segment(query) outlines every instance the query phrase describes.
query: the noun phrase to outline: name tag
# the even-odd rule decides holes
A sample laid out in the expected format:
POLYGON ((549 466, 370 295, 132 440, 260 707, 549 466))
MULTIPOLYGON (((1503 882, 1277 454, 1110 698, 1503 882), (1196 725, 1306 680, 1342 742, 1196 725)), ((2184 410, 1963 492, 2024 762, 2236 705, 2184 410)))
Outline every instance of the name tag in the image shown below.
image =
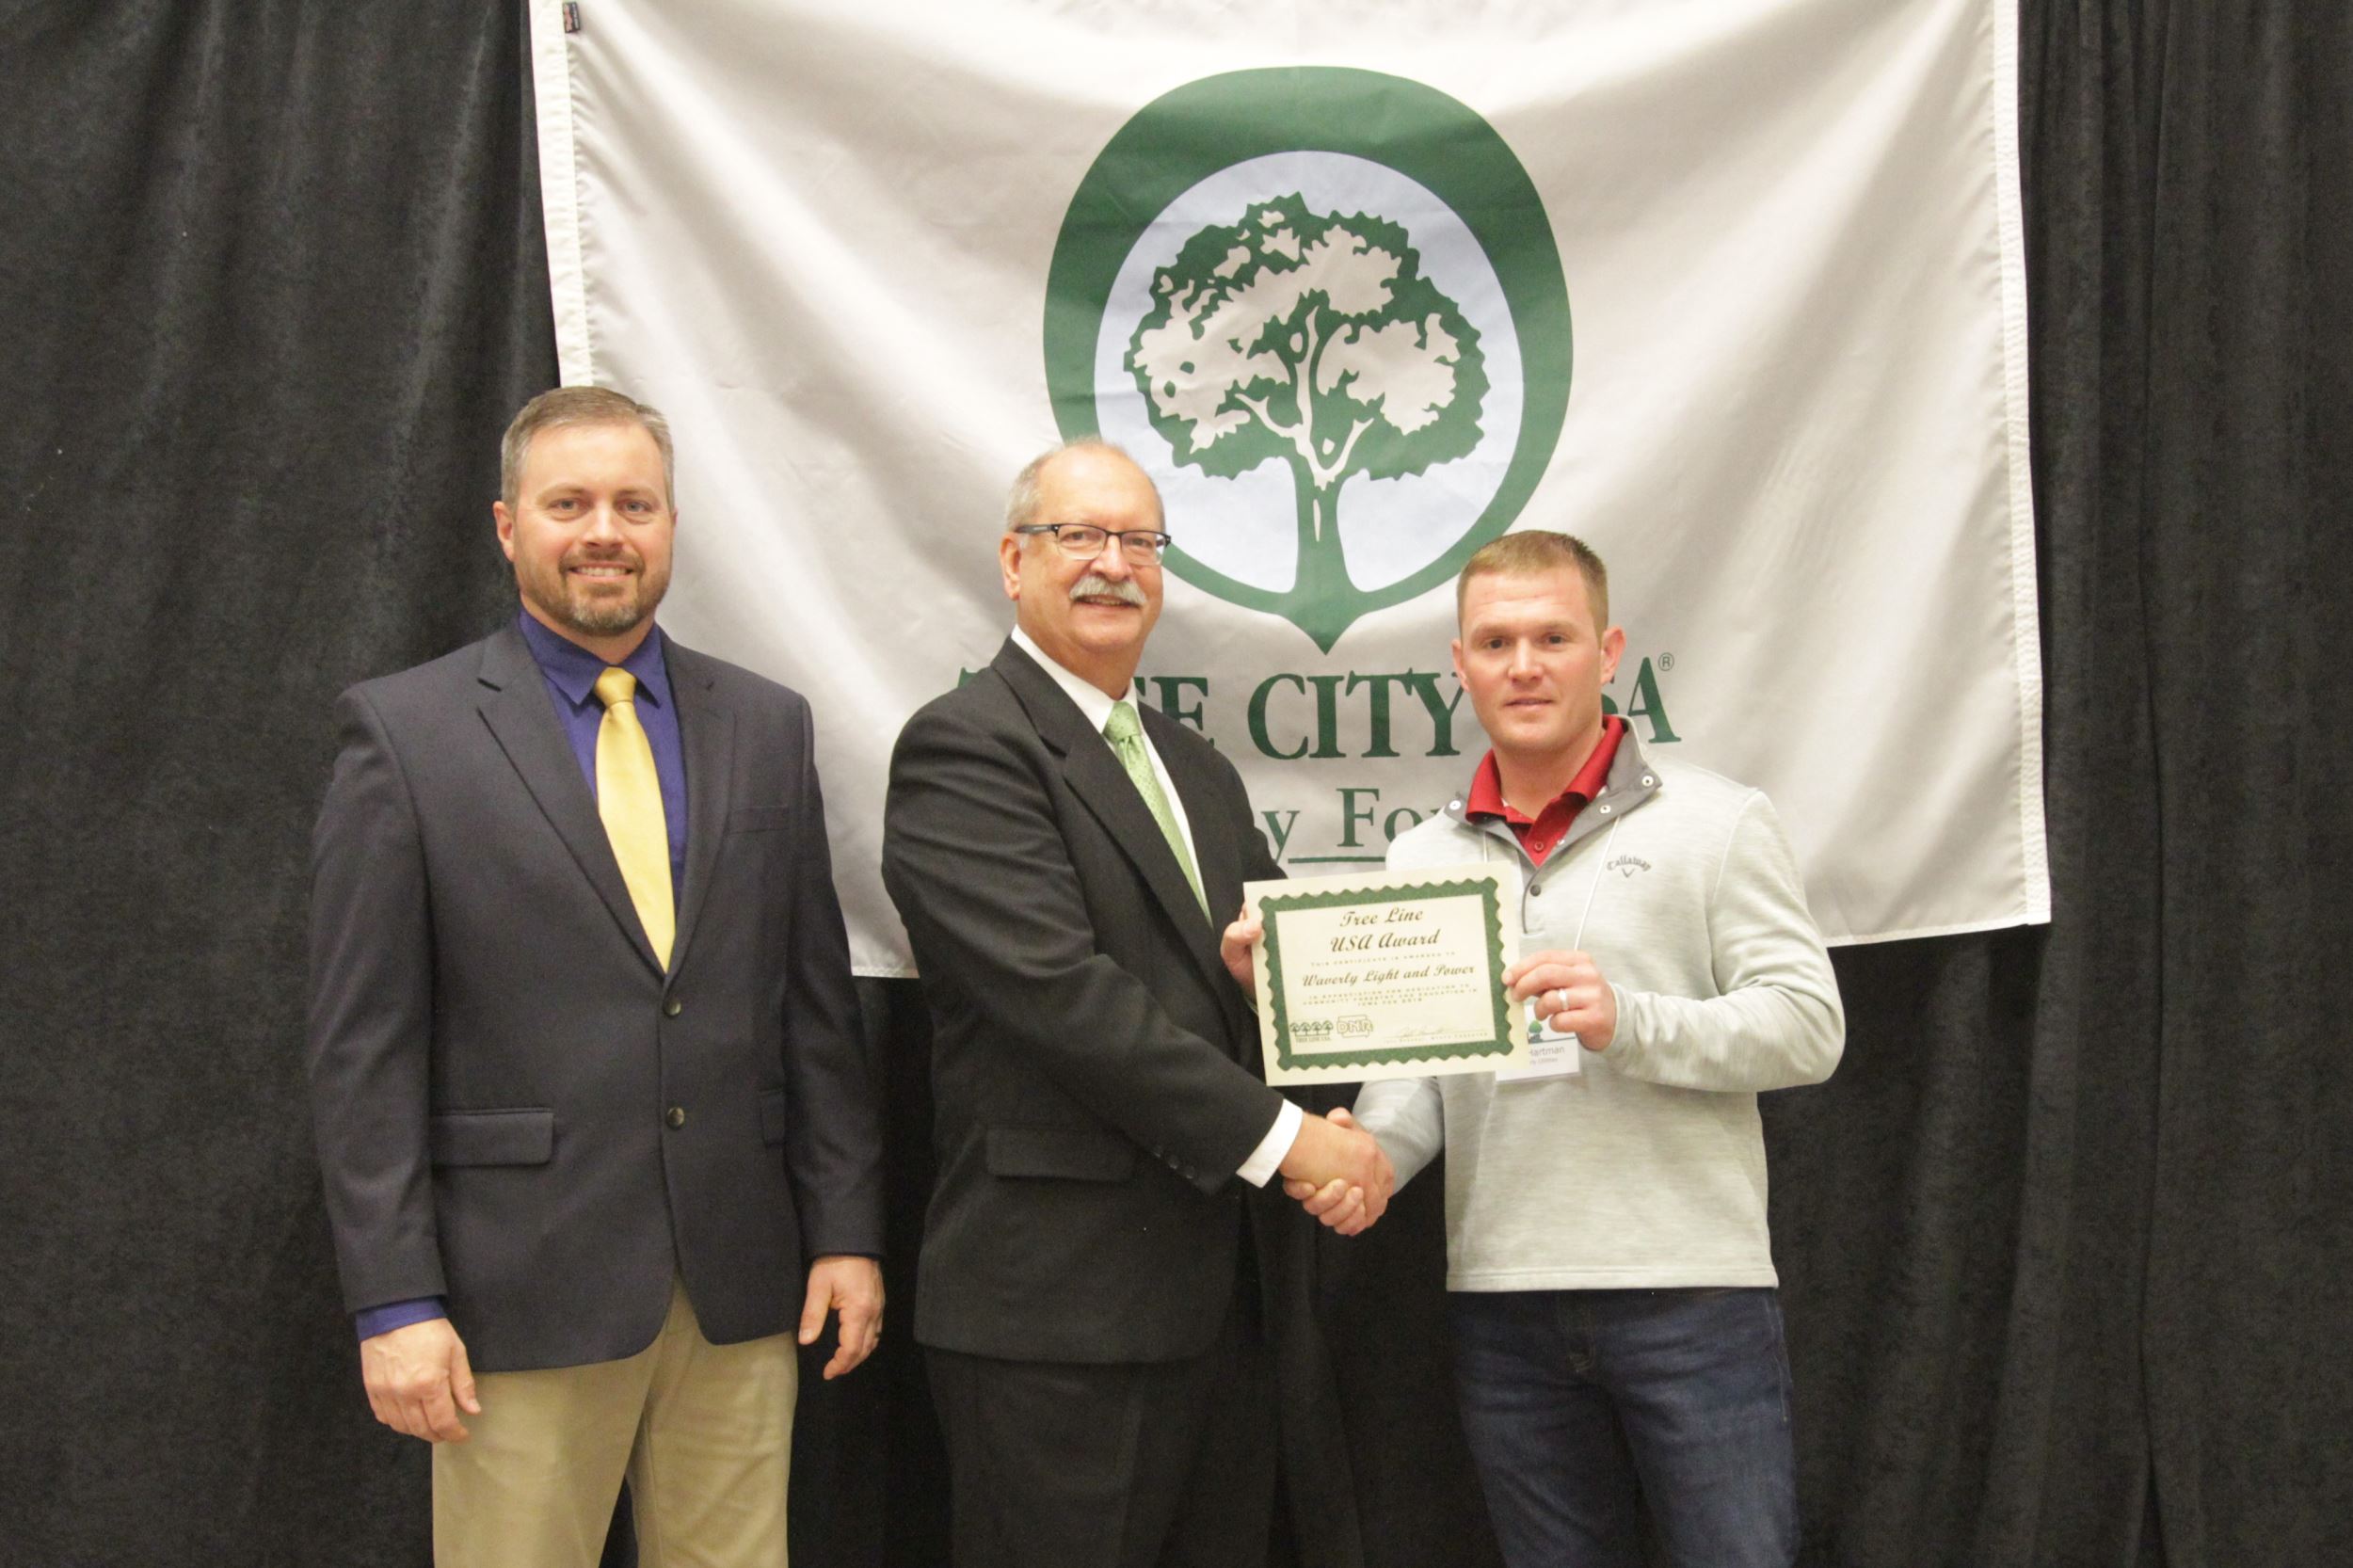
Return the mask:
POLYGON ((1561 1078, 1580 1074, 1583 1048, 1575 1032, 1558 1032, 1538 1018, 1532 998, 1525 1004, 1528 1010, 1529 1064, 1525 1067, 1500 1068, 1494 1074, 1497 1082, 1523 1081, 1561 1078))

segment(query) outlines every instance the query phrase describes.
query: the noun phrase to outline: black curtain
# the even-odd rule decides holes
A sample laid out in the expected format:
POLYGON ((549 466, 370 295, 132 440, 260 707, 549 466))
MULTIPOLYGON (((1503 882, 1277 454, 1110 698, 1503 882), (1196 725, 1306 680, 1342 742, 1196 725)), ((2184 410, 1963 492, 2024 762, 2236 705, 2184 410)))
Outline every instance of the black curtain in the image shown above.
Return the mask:
MULTIPOLYGON (((479 635, 512 601, 488 521, 497 430, 554 373, 521 16, 518 6, 304 7, 290 0, 122 0, 0 8, 0 480, 7 516, 0 877, 10 913, 0 981, 0 1560, 44 1564, 424 1562, 424 1451, 367 1417, 320 1209, 299 1070, 308 828, 327 770, 330 695, 479 635)), ((2229 1567, 2353 1561, 2347 1235, 2346 944, 2353 730, 2329 640, 2353 605, 2334 559, 2353 470, 2353 18, 2345 4, 2029 1, 2020 48, 2055 921, 2048 928, 1843 951, 1850 1044, 1831 1084, 1768 1097, 1773 1223, 1795 1364, 1807 1562, 2229 1567)), ((1322 1305, 1339 1357, 1369 1547, 1393 1568, 1494 1561, 1447 1393, 1436 1180, 1426 1179, 1366 1239, 1326 1246, 1322 1305)), ((857 1378, 808 1389, 796 1442, 794 1554, 812 1568, 942 1563, 942 1463, 906 1327, 928 1161, 921 1008, 909 984, 863 984, 868 1030, 893 1082, 893 1341, 857 1378)))
POLYGON ((292 0, 190 0, 186 3, 13 6, 0 34, 0 474, 7 497, 3 868, 9 904, 0 1103, 8 1335, 0 1560, 29 1564, 424 1562, 425 1453, 371 1429, 333 1277, 300 1078, 309 829, 332 752, 320 714, 343 684, 446 651, 507 615, 512 593, 486 516, 496 488, 495 432, 554 369, 520 20, 508 6, 319 7, 292 0))

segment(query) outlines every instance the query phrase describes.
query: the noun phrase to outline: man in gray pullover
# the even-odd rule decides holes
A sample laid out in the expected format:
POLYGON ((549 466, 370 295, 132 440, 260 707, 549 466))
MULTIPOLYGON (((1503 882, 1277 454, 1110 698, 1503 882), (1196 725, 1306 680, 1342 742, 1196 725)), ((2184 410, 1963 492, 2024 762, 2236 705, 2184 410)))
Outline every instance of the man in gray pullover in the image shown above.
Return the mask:
MULTIPOLYGON (((1356 1119, 1388 1152, 1401 1186, 1446 1148, 1449 1302, 1462 1413, 1503 1554, 1511 1568, 1639 1564, 1641 1512, 1674 1565, 1786 1568, 1798 1545, 1788 1374, 1769 1246, 1757 1092, 1825 1080, 1839 1059, 1845 1024, 1835 982, 1773 808, 1760 792, 1688 763, 1649 757, 1601 700, 1625 643, 1609 618, 1604 565, 1583 543, 1560 533, 1520 532, 1478 551, 1462 574, 1453 662, 1493 746, 1463 794, 1391 845, 1391 870, 1507 859, 1521 871, 1524 953, 1504 979, 1541 1022, 1532 1071, 1374 1082, 1356 1098, 1356 1119)), ((1370 1222, 1338 1185, 1293 1192, 1343 1232, 1370 1222)))

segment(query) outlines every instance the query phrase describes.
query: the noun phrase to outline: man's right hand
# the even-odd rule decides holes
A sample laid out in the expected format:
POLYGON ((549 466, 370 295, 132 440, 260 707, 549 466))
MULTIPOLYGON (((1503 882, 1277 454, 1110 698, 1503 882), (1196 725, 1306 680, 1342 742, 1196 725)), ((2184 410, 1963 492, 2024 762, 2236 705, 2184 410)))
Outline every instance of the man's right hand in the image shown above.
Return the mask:
POLYGON ((1220 946, 1221 959, 1254 1009, 1257 1005, 1255 968, 1257 948, 1263 936, 1263 921, 1250 914, 1246 904, 1235 920, 1223 930, 1220 946))
POLYGON ((1286 1179, 1286 1192, 1302 1202, 1324 1224, 1345 1235, 1354 1235, 1382 1217, 1394 1186, 1394 1172, 1388 1158, 1371 1135, 1359 1128, 1347 1110, 1335 1110, 1328 1118, 1305 1114, 1291 1148, 1278 1168, 1286 1179))
POLYGON ((464 1441, 470 1436, 457 1413, 480 1414, 474 1381, 462 1341, 445 1317, 412 1323, 360 1341, 362 1375, 372 1410, 378 1420, 396 1431, 431 1442, 464 1441))

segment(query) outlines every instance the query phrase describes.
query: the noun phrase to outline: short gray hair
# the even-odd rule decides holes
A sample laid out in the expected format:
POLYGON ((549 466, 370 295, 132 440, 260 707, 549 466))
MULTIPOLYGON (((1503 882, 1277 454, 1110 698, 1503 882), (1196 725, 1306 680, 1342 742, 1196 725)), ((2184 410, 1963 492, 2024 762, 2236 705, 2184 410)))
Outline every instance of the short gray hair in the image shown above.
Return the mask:
POLYGON ((1098 436, 1085 436, 1058 444, 1032 458, 1017 473, 1009 491, 1005 507, 1005 529, 1009 532, 1034 522, 1039 506, 1040 481, 1046 469, 1062 456, 1081 451, 1107 454, 1127 461, 1142 474, 1152 491, 1161 524, 1165 526, 1165 508, 1155 480, 1125 449, 1098 436))
POLYGON ((633 424, 645 429, 657 444, 664 469, 665 500, 675 510, 675 456, 667 420, 655 408, 611 389, 593 385, 553 388, 531 399, 517 414, 503 438, 501 453, 501 497, 510 508, 518 503, 520 472, 532 441, 542 430, 563 426, 633 424))

